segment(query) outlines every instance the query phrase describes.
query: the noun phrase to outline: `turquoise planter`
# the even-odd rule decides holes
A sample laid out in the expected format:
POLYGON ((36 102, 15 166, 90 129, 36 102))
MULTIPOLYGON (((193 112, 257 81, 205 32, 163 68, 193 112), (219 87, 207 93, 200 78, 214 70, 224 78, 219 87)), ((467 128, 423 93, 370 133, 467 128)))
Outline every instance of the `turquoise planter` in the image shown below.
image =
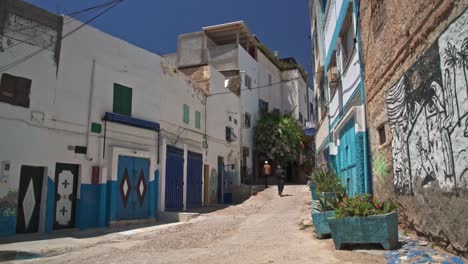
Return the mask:
POLYGON ((309 186, 311 193, 312 200, 317 200, 319 199, 318 196, 317 192, 316 187, 315 185, 311 183, 310 185, 309 183, 309 186))
POLYGON ((336 249, 341 249, 343 244, 351 243, 351 244, 374 243, 378 243, 382 245, 384 249, 393 249, 397 247, 398 243, 398 225, 397 212, 393 212, 388 214, 363 217, 330 218, 327 219, 335 246, 336 249))
POLYGON ((334 217, 334 211, 320 212, 316 210, 312 210, 312 218, 315 229, 315 231, 316 237, 320 238, 324 238, 326 236, 331 234, 331 233, 328 222, 327 223, 327 218, 331 218, 334 217))

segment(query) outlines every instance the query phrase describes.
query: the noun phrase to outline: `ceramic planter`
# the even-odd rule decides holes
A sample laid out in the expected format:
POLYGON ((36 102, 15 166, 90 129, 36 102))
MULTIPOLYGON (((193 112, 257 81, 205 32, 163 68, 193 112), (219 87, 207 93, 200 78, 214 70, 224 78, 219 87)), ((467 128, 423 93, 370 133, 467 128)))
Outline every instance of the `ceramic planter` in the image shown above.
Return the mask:
POLYGON ((362 217, 329 218, 327 219, 335 246, 336 249, 341 249, 343 244, 378 243, 382 245, 384 249, 393 249, 397 247, 398 243, 398 225, 397 212, 393 212, 387 214, 362 217))
POLYGON ((327 223, 327 218, 335 217, 334 216, 334 211, 320 212, 316 210, 312 210, 312 218, 315 229, 315 233, 317 238, 323 238, 326 236, 331 234, 328 222, 327 223))

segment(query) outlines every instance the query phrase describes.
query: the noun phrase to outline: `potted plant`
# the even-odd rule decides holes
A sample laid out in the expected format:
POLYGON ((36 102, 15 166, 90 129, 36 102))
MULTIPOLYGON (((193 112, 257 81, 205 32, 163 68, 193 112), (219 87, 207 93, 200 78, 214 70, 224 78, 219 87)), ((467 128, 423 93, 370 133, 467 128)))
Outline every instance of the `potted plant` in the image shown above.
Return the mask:
POLYGON ((330 198, 334 197, 336 193, 344 193, 345 189, 341 186, 340 179, 333 171, 324 171, 323 169, 319 169, 310 177, 311 181, 309 188, 310 187, 312 194, 312 200, 318 200, 320 196, 330 198))
POLYGON ((318 238, 323 238, 331 234, 329 226, 326 218, 330 218, 334 216, 334 211, 342 197, 341 194, 337 194, 331 198, 321 197, 317 200, 312 201, 312 217, 313 223, 315 227, 315 236, 318 238))
POLYGON ((343 244, 348 243, 352 243, 356 244, 363 243, 378 243, 382 245, 384 249, 394 249, 398 244, 398 230, 397 207, 392 201, 383 202, 373 199, 370 195, 366 194, 349 198, 345 197, 338 205, 335 210, 335 216, 327 219, 336 249, 341 249, 343 244))

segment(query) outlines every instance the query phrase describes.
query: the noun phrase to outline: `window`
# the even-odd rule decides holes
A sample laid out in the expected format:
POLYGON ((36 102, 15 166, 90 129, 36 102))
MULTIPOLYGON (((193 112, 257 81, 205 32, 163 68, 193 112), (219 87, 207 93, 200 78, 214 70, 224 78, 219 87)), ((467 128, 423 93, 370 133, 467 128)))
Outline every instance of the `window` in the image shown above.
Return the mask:
POLYGON ((267 113, 268 111, 268 102, 264 101, 260 99, 259 102, 259 107, 260 113, 267 113))
POLYGON ((341 71, 343 74, 346 70, 349 59, 352 57, 353 49, 355 45, 354 40, 355 35, 351 8, 349 8, 346 15, 345 19, 343 23, 342 30, 340 33, 341 43, 341 48, 342 66, 341 71))
POLYGON ((303 121, 303 117, 302 113, 299 113, 299 121, 302 125, 303 121))
POLYGON ((189 119, 190 111, 190 107, 186 104, 184 104, 183 107, 183 121, 184 123, 189 124, 190 120, 189 119))
POLYGON ((252 80, 250 76, 246 74, 245 75, 245 86, 249 89, 253 88, 252 87, 252 80))
POLYGON ((245 113, 244 116, 244 128, 250 128, 251 126, 251 117, 250 113, 245 113))
POLYGON ((116 83, 114 83, 113 105, 113 112, 119 114, 130 116, 131 116, 132 108, 132 88, 127 87, 116 83))
POLYGON ((380 145, 382 145, 386 143, 386 140, 385 125, 383 124, 381 125, 377 128, 378 132, 379 140, 380 145))
POLYGON ((234 130, 230 127, 227 127, 225 128, 226 132, 226 140, 227 142, 231 142, 234 141, 233 136, 233 131, 231 130, 234 130))
POLYGON ((195 113, 195 127, 198 129, 202 128, 201 127, 201 112, 197 111, 195 113))
POLYGON ((274 114, 278 116, 280 115, 280 110, 278 108, 274 108, 273 113, 274 114))
POLYGON ((22 107, 29 108, 30 100, 30 96, 31 80, 25 78, 19 77, 4 73, 1 78, 0 89, 0 101, 13 105, 22 107))
POLYGON ((268 74, 268 85, 271 86, 272 82, 272 78, 271 74, 268 74))

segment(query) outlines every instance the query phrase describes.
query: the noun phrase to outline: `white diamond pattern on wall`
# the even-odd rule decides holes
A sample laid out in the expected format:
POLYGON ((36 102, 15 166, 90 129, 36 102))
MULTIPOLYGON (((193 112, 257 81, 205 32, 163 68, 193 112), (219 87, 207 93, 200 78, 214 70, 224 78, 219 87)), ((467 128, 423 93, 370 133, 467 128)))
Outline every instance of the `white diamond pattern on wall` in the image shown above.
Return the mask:
POLYGON ((32 178, 31 178, 22 204, 23 208, 25 224, 26 228, 27 229, 31 219, 36 203, 34 189, 33 182, 32 178))

